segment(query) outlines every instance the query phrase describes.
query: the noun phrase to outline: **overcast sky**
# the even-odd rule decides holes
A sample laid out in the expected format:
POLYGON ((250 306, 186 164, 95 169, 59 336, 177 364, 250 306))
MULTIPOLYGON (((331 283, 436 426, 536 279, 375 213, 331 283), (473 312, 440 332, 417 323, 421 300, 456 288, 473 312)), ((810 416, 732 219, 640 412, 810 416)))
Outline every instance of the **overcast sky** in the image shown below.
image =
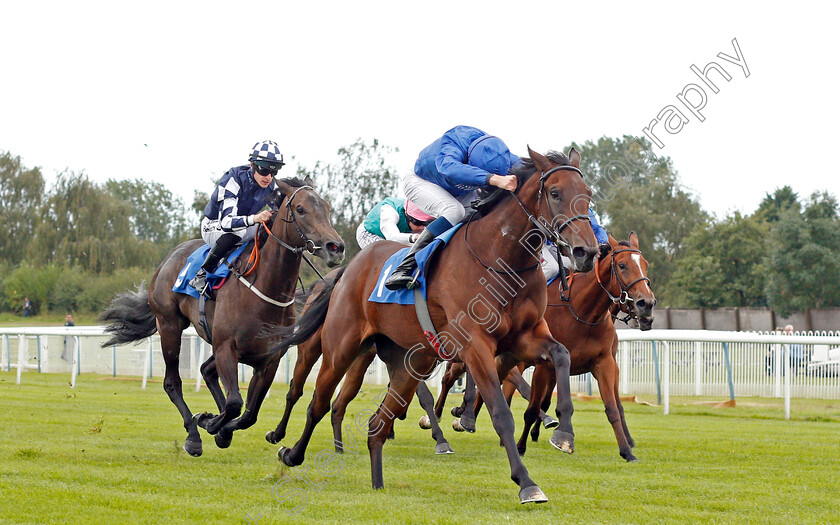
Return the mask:
MULTIPOLYGON (((698 196, 704 209, 722 216, 734 210, 751 213, 766 193, 788 183, 803 197, 818 189, 840 196, 836 158, 840 112, 838 8, 832 2, 754 3, 750 8, 735 2, 598 3, 590 2, 454 2, 441 2, 102 2, 6 2, 0 3, 2 70, 0 85, 0 149, 21 156, 26 167, 40 166, 49 183, 61 169, 84 170, 92 180, 139 178, 161 182, 190 204, 194 189, 211 192, 210 179, 245 161, 254 141, 275 139, 292 162, 280 173, 292 175, 297 163, 310 167, 318 160, 333 161, 337 149, 361 137, 401 149, 393 164, 410 170, 418 151, 455 124, 473 125, 502 138, 515 153, 525 154, 526 143, 540 152, 603 136, 641 135, 667 105, 676 106, 689 120, 679 132, 669 135, 661 122, 653 131, 664 145, 653 152, 671 157, 684 185, 698 196), (676 98, 691 83, 702 87, 707 98, 702 122, 676 98), (728 83, 714 72, 708 75, 720 90, 715 94, 689 68, 703 68, 715 61, 732 77, 728 83), (731 40, 736 39, 749 72, 717 55, 738 56, 731 40)), ((699 104, 700 94, 688 93, 689 103, 699 104)))

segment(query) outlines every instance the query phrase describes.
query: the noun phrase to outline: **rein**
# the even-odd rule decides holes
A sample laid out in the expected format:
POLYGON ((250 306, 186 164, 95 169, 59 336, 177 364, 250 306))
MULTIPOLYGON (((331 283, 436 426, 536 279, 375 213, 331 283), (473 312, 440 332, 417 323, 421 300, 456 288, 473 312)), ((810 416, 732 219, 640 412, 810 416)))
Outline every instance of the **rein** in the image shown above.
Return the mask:
MULTIPOLYGON (((589 215, 579 215, 568 218, 558 228, 550 229, 544 224, 545 220, 540 216, 536 216, 527 209, 516 193, 512 191, 512 195, 532 224, 547 238, 551 239, 558 246, 570 247, 570 245, 562 239, 562 231, 573 222, 577 220, 589 220, 589 215)), ((465 227, 464 239, 470 251, 483 267, 496 273, 507 275, 518 274, 533 270, 539 266, 539 262, 531 266, 516 270, 501 270, 490 266, 483 262, 470 245, 467 238, 469 226, 473 219, 471 215, 465 227)), ((562 165, 553 167, 540 175, 540 187, 537 200, 536 213, 540 213, 541 198, 544 191, 545 182, 550 175, 561 170, 576 171, 582 178, 582 172, 573 166, 562 165)), ((547 204, 550 214, 554 212, 547 200, 547 204)))
MULTIPOLYGON (((302 232, 291 209, 292 200, 300 190, 306 189, 315 190, 309 186, 301 186, 296 189, 286 201, 286 208, 290 219, 280 218, 286 223, 293 223, 299 235, 304 242, 304 246, 292 246, 276 236, 266 224, 262 223, 263 228, 270 238, 291 252, 302 257, 305 262, 318 274, 319 278, 323 280, 323 276, 305 255, 304 251, 314 254, 319 247, 302 232)), ((290 301, 284 302, 277 301, 267 296, 244 278, 255 270, 259 262, 259 240, 255 238, 253 248, 246 265, 248 271, 240 272, 232 266, 228 265, 231 272, 251 291, 266 302, 282 308, 287 307, 294 303, 294 290, 290 301)))
MULTIPOLYGON (((634 299, 629 296, 629 290, 636 284, 643 281, 650 284, 650 279, 644 276, 634 280, 628 284, 624 283, 618 274, 615 264, 615 255, 624 252, 638 253, 641 254, 640 250, 631 248, 622 248, 611 252, 610 273, 610 281, 608 285, 612 284, 613 280, 617 281, 620 291, 618 296, 614 296, 602 282, 600 276, 598 269, 599 262, 596 259, 596 264, 595 273, 597 282, 601 288, 607 295, 612 303, 619 306, 621 312, 626 314, 626 318, 619 318, 617 314, 610 314, 613 318, 625 323, 637 317, 634 311, 630 309, 628 304, 634 302, 634 299)), ((563 306, 567 307, 572 315, 577 321, 590 326, 599 325, 607 321, 607 317, 597 322, 590 322, 580 318, 573 310, 571 304, 571 299, 564 297, 565 303, 555 304, 549 304, 546 306, 563 306)))

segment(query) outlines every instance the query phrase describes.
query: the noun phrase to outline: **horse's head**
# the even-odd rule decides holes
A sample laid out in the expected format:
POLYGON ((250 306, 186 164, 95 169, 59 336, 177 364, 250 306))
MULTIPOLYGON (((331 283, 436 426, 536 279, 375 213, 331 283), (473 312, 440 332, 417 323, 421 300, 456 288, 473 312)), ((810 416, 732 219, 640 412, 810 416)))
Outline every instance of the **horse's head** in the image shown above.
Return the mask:
POLYGON ((656 298, 650 286, 650 281, 647 276, 648 270, 648 263, 639 250, 639 242, 635 233, 631 232, 627 241, 618 242, 610 236, 611 253, 606 256, 611 258, 611 278, 617 282, 619 290, 619 300, 622 310, 637 317, 641 330, 651 330, 653 319, 653 309, 656 303, 656 298))
POLYGON ((575 271, 586 272, 594 268, 594 258, 598 251, 597 241, 590 224, 588 215, 591 193, 580 172, 580 155, 573 147, 567 158, 561 154, 544 156, 528 148, 529 155, 537 171, 529 181, 540 186, 536 197, 539 208, 537 212, 539 218, 551 223, 550 227, 557 236, 559 250, 573 261, 575 271))
POLYGON ((289 228, 287 237, 293 246, 302 247, 311 253, 324 259, 328 266, 333 267, 338 265, 343 261, 345 253, 345 244, 331 224, 330 219, 330 206, 314 191, 312 179, 308 176, 302 181, 295 179, 276 179, 277 189, 272 197, 271 204, 279 210, 272 227, 272 233, 279 236, 284 228, 289 228))

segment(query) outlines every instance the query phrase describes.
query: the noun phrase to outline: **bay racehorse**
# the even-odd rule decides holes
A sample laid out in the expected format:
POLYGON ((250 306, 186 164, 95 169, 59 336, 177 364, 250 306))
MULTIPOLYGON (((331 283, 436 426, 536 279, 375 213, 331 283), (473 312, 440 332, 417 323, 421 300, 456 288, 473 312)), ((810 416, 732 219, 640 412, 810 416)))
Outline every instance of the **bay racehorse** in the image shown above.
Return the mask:
POLYGON ((255 268, 239 281, 231 275, 216 293, 215 301, 207 301, 206 317, 212 333, 207 334, 199 319, 198 300, 188 295, 173 292, 172 288, 187 259, 204 242, 199 239, 182 243, 170 252, 154 273, 147 293, 142 286, 138 291, 119 294, 100 316, 112 337, 101 346, 133 342, 159 333, 165 365, 164 389, 181 414, 187 434, 184 449, 193 456, 202 455, 202 445, 197 425, 215 436, 216 444, 222 448, 229 446, 234 430, 249 427, 255 422, 262 401, 273 380, 281 357, 267 350, 271 343, 260 334, 264 325, 291 325, 294 321, 293 301, 303 252, 308 251, 324 259, 329 266, 337 266, 344 259, 344 243, 330 223, 330 206, 316 193, 308 176, 304 181, 294 178, 276 180, 277 188, 270 199, 269 206, 280 210, 274 217, 270 228, 265 228, 268 238, 262 248, 255 268), (179 358, 182 333, 191 323, 204 341, 212 342, 213 355, 200 367, 220 414, 192 414, 184 400, 179 369, 179 358), (249 384, 246 411, 240 416, 243 403, 237 379, 237 362, 253 366, 254 374, 249 384), (258 293, 272 300, 273 304, 260 297, 258 293))
MULTIPOLYGON (((292 448, 280 447, 278 458, 288 466, 300 466, 315 427, 327 412, 336 386, 352 363, 375 343, 379 357, 386 363, 390 376, 389 390, 369 422, 368 438, 373 488, 383 488, 382 447, 395 417, 403 414, 420 380, 429 376, 440 359, 457 357, 467 363, 486 402, 496 430, 504 444, 521 502, 542 502, 548 499, 529 475, 517 451, 513 435, 514 420, 503 396, 499 379, 519 361, 551 361, 556 372, 558 389, 568 389, 569 351, 552 337, 543 316, 546 302, 546 283, 538 261, 546 235, 554 239, 580 272, 591 270, 598 247, 587 216, 591 194, 579 170, 580 156, 573 148, 567 156, 552 152, 546 157, 529 149, 529 157, 513 170, 519 181, 518 190, 507 193, 481 217, 460 227, 446 246, 427 266, 428 309, 438 335, 437 344, 430 346, 412 305, 374 303, 367 300, 379 282, 382 264, 404 245, 387 241, 377 242, 354 258, 337 280, 324 287, 293 329, 278 330, 282 336, 274 351, 284 353, 290 345, 302 343, 320 329, 323 360, 302 436, 292 448)), ((570 406, 556 407, 562 430, 571 435, 570 406)))
MULTIPOLYGON (((648 264, 640 252, 637 235, 631 232, 627 241, 619 242, 609 236, 611 250, 596 263, 595 271, 584 274, 571 274, 569 281, 569 290, 564 292, 558 283, 549 287, 545 318, 553 335, 570 350, 570 375, 578 375, 591 372, 597 381, 608 421, 613 428, 619 447, 620 455, 627 461, 637 460, 632 451, 634 444, 628 429, 619 395, 619 371, 616 359, 618 340, 614 323, 613 309, 617 307, 638 320, 642 330, 650 330, 653 320, 652 313, 656 300, 647 276, 648 264)), ((549 410, 555 378, 553 371, 542 363, 536 363, 529 395, 523 395, 530 401, 524 416, 525 425, 517 447, 520 454, 525 454, 528 434, 542 410, 549 410)), ((463 364, 453 363, 448 369, 442 380, 441 396, 436 408, 442 409, 446 394, 464 370, 463 364)), ((523 389, 511 381, 506 380, 503 387, 508 404, 516 388, 523 389)), ((552 435, 551 444, 562 451, 573 452, 565 443, 556 442, 552 435)), ((539 425, 535 425, 531 434, 535 441, 539 432, 539 425)), ((476 400, 475 413, 481 407, 481 396, 476 400)))

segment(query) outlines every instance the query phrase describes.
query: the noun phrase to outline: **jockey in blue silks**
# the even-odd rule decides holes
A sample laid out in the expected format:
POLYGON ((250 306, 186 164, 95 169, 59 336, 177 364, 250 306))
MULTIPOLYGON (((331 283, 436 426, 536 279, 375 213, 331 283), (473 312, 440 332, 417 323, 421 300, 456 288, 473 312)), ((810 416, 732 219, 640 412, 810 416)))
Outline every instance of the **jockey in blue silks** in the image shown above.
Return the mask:
POLYGON ((274 212, 270 210, 262 210, 276 188, 274 177, 284 164, 283 155, 274 141, 264 141, 254 144, 249 157, 250 164, 232 168, 222 176, 205 209, 201 227, 202 238, 211 248, 201 268, 189 284, 200 293, 204 293, 207 273, 214 271, 218 265, 236 245, 249 241, 254 238, 259 223, 266 223, 274 212))
POLYGON ((510 174, 511 168, 520 162, 519 156, 513 155, 502 140, 479 129, 467 126, 456 126, 421 151, 414 167, 414 172, 406 175, 403 180, 405 195, 424 211, 438 218, 429 224, 417 239, 404 259, 385 282, 387 289, 394 290, 412 285, 416 268, 415 253, 427 245, 436 237, 462 220, 466 213, 466 206, 476 199, 476 190, 492 186, 512 191, 517 189, 517 177, 510 174))

